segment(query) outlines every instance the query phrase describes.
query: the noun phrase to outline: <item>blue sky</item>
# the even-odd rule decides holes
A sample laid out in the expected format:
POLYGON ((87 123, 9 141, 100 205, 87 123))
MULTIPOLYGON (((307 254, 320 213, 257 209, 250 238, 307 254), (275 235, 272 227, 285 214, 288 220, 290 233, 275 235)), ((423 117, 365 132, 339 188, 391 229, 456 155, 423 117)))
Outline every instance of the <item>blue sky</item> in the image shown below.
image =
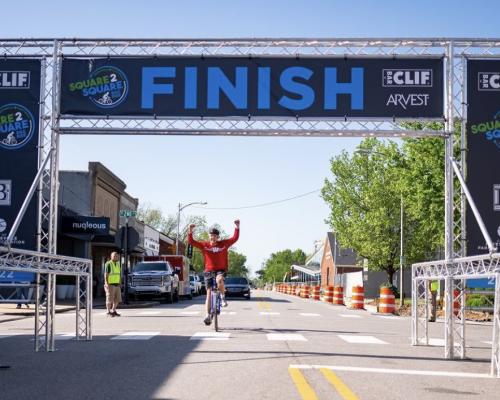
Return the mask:
MULTIPOLYGON (((27 1, 3 3, 0 37, 162 38, 345 37, 500 37, 500 27, 491 16, 499 15, 500 1, 405 1, 363 0, 325 1, 263 0, 241 1, 124 1, 27 1), (13 18, 21 12, 23 18, 13 18)), ((127 192, 141 200, 160 207, 168 214, 174 213, 179 202, 207 201, 209 207, 239 207, 283 199, 321 188, 325 177, 329 177, 329 159, 344 149, 352 151, 359 139, 283 138, 162 137, 144 137, 64 136, 61 141, 60 169, 86 169, 88 161, 101 161, 128 184, 127 192)), ((244 210, 215 210, 185 209, 192 214, 205 214, 209 223, 219 222, 229 232, 236 217, 242 219, 242 234, 236 248, 247 256, 249 266, 255 270, 273 252, 287 248, 301 248, 307 252, 311 251, 315 240, 324 238, 328 229, 324 222, 328 215, 328 209, 317 193, 300 199, 267 207, 244 210)))

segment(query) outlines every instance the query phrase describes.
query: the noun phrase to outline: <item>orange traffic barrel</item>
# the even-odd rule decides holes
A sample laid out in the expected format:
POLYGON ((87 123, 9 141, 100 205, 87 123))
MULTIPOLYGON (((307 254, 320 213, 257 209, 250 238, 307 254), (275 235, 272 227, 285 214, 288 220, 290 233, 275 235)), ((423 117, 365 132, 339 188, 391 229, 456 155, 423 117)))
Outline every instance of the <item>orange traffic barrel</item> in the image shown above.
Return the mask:
POLYGON ((313 286, 312 292, 312 296, 313 300, 320 300, 320 286, 313 286))
POLYGON ((287 290, 287 294, 292 295, 293 287, 292 285, 288 285, 287 290))
POLYGON ((378 311, 381 313, 394 313, 395 309, 395 297, 390 287, 381 287, 380 290, 380 295, 378 311))
POLYGON ((364 309, 364 290, 363 286, 354 286, 352 287, 351 308, 356 309, 364 309))
POLYGON ((323 298, 323 301, 328 303, 332 303, 333 301, 333 293, 334 287, 332 286, 325 286, 323 298))
POLYGON ((301 285, 296 285, 295 288, 295 293, 293 293, 297 296, 300 296, 301 292, 302 288, 301 290, 301 285))
POLYGON ((308 299, 310 296, 310 287, 308 285, 304 285, 302 288, 302 293, 301 297, 308 299))
POLYGON ((459 315, 460 305, 459 298, 459 291, 454 291, 453 293, 454 297, 453 306, 453 312, 455 316, 457 316, 459 315))
POLYGON ((334 287, 333 298, 333 304, 340 305, 344 305, 343 296, 343 287, 341 286, 336 286, 334 287))

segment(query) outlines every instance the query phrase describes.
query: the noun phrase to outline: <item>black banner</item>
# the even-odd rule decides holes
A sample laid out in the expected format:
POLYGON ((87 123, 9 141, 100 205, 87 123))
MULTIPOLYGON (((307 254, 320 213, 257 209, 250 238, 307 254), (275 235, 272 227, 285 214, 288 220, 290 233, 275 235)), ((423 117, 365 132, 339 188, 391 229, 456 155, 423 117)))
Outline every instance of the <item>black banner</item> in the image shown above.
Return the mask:
POLYGON ((61 111, 63 115, 98 116, 192 117, 287 117, 291 118, 308 117, 323 118, 344 117, 349 118, 370 117, 401 118, 443 118, 443 63, 441 58, 380 58, 345 58, 269 57, 265 58, 235 57, 187 57, 115 58, 111 57, 98 59, 67 59, 63 60, 61 111))
MULTIPOLYGON (((0 245, 4 244, 16 217, 36 175, 38 166, 39 114, 41 62, 37 60, 0 58, 0 245)), ((12 244, 13 247, 27 249, 36 250, 37 212, 37 200, 35 195, 30 203, 12 244)))
MULTIPOLYGON (((494 243, 500 248, 500 60, 468 60, 467 67, 468 124, 467 143, 468 148, 467 159, 467 184, 488 231, 494 243)), ((485 254, 488 248, 470 207, 467 211, 467 255, 485 254)))
POLYGON ((106 217, 78 216, 63 216, 61 219, 61 231, 65 233, 74 234, 108 235, 110 226, 110 219, 106 217))

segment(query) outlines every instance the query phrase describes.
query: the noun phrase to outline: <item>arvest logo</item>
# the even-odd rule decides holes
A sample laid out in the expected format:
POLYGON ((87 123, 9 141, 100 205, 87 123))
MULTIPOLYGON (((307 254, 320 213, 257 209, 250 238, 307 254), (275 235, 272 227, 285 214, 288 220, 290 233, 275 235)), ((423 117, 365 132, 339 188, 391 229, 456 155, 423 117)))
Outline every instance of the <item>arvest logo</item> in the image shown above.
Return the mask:
POLYGON ((0 89, 30 89, 30 71, 0 71, 0 89))
POLYGON ((471 131, 473 135, 478 134, 483 134, 485 138, 495 144, 495 146, 500 150, 500 110, 494 116, 491 121, 482 122, 472 125, 471 126, 471 131))
POLYGON ((500 91, 500 72, 478 72, 478 91, 500 91))
POLYGON ((93 71, 88 80, 73 82, 68 85, 71 92, 79 91, 82 96, 87 98, 98 107, 103 108, 111 108, 115 107, 124 101, 128 95, 129 85, 126 75, 119 69, 113 66, 103 66, 93 71))
POLYGON ((432 69, 383 69, 383 87, 433 87, 433 80, 432 69))
POLYGON ((19 149, 29 142, 33 135, 35 128, 35 119, 29 110, 25 107, 19 104, 11 103, 0 108, 0 147, 11 150, 19 149))

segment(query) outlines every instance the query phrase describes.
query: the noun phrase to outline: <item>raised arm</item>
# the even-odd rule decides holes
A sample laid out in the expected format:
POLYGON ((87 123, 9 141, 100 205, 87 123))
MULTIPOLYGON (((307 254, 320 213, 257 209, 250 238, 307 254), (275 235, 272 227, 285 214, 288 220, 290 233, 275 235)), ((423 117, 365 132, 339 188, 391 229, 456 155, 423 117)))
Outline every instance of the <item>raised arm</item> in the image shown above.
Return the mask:
POLYGON ((240 222, 239 220, 235 220, 234 222, 235 224, 235 228, 233 236, 231 238, 224 240, 224 243, 229 246, 230 246, 236 242, 239 238, 240 228, 240 222))
POLYGON ((188 244, 201 249, 203 248, 203 246, 201 242, 197 241, 193 238, 193 231, 195 227, 194 223, 189 226, 188 235, 188 244))

